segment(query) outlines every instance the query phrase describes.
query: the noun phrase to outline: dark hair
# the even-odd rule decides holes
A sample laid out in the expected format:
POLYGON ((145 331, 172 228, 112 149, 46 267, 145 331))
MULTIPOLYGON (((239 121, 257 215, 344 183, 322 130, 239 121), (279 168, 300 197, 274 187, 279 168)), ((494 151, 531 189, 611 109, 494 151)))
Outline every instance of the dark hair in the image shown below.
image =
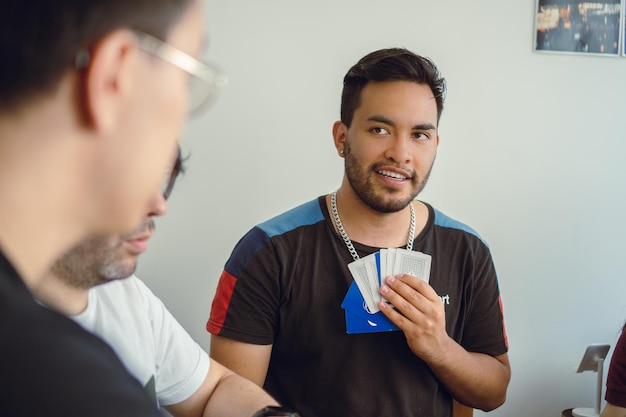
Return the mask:
POLYGON ((1 0, 0 5, 0 52, 2 56, 2 65, 0 65, 0 111, 15 108, 31 97, 52 92, 68 69, 73 65, 77 53, 83 49, 88 48, 97 40, 109 32, 118 28, 128 28, 145 32, 164 41, 170 29, 194 0, 1 0))
POLYGON ((341 120, 348 128, 351 124, 354 113, 360 104, 360 98, 361 92, 368 82, 373 81, 379 82, 388 81, 409 81, 429 85, 435 97, 437 108, 437 119, 439 119, 443 110, 443 104, 445 97, 445 81, 434 64, 430 59, 417 55, 404 48, 390 48, 376 51, 369 54, 364 57, 348 71, 344 78, 341 106, 341 120))

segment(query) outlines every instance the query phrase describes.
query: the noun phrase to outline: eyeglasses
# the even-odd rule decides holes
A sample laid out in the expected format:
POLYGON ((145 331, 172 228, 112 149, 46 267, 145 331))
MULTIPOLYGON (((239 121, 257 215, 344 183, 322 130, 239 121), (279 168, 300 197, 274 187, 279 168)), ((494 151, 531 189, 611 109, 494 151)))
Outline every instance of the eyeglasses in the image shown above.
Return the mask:
POLYGON ((162 195, 165 200, 167 200, 171 194, 177 179, 180 174, 184 173, 185 170, 181 153, 180 147, 179 146, 176 159, 174 164, 168 176, 164 182, 162 188, 162 195))
MULTIPOLYGON (((220 93, 228 83, 228 76, 214 64, 204 63, 173 46, 143 32, 135 31, 137 38, 137 47, 144 51, 178 67, 190 75, 189 85, 189 116, 194 116, 207 109, 215 103, 220 93)), ((86 49, 81 49, 74 58, 76 68, 83 69, 88 67, 90 60, 90 52, 86 49)))
POLYGON ((219 69, 215 64, 205 63, 200 61, 177 48, 152 36, 142 32, 135 31, 137 38, 137 45, 140 49, 176 66, 190 74, 189 91, 190 102, 189 109, 189 115, 196 115, 213 105, 228 82, 228 78, 226 74, 219 69))

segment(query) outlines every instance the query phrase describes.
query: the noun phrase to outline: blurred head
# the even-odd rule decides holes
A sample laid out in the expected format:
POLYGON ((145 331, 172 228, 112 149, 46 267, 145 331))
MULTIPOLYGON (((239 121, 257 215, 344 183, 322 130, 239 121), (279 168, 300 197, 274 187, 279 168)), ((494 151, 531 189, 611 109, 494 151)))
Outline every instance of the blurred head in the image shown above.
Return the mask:
POLYGON ((351 124, 355 110, 359 107, 363 88, 370 82, 405 81, 428 85, 434 96, 437 108, 437 122, 442 114, 445 95, 445 81, 432 61, 427 58, 417 55, 404 48, 390 48, 372 52, 364 57, 348 71, 344 78, 341 106, 341 121, 349 128, 351 124))
MULTIPOLYGON (((70 168, 81 182, 77 187, 80 193, 76 198, 83 206, 85 235, 108 235, 120 233, 134 226, 151 209, 152 190, 156 188, 176 146, 183 122, 191 109, 189 89, 195 79, 203 80, 211 93, 219 80, 215 71, 197 60, 203 39, 203 17, 201 0, 86 0, 33 1, 5 0, 0 5, 0 46, 5 64, 0 67, 0 118, 22 113, 28 115, 40 107, 59 109, 62 129, 53 138, 72 148, 72 153, 80 163, 80 168, 70 168)), ((34 123, 38 120, 35 113, 28 121, 34 123)))
POLYGON ((51 273, 62 282, 74 288, 87 289, 110 281, 129 277, 136 269, 139 255, 147 250, 148 242, 155 230, 154 217, 164 215, 167 210, 167 199, 171 193, 178 175, 184 172, 183 161, 179 151, 173 167, 166 176, 161 190, 154 192, 149 208, 142 222, 133 230, 118 236, 106 238, 91 238, 80 243, 58 260, 51 268, 51 273))
POLYGON ((18 0, 3 0, 0 6, 0 47, 5 65, 0 69, 0 109, 4 110, 20 106, 35 97, 53 93, 66 72, 74 67, 76 58, 81 50, 91 47, 107 34, 122 27, 149 34, 162 40, 166 40, 177 23, 195 0, 60 0, 56 1, 36 0, 26 2, 18 0))

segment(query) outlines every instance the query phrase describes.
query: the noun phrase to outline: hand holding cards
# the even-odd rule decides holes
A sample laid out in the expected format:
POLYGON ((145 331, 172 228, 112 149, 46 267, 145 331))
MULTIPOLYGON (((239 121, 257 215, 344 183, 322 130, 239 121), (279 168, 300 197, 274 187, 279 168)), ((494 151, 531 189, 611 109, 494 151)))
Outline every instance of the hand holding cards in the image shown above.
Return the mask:
POLYGON ((370 312, 374 313, 379 311, 378 304, 382 298, 379 291, 380 286, 384 283, 384 278, 390 275, 403 274, 409 274, 428 282, 430 274, 431 256, 419 252, 393 248, 391 249, 382 249, 378 252, 374 253, 349 264, 348 267, 365 301, 370 312))
POLYGON ((429 283, 432 256, 423 253, 404 249, 384 249, 352 262, 348 266, 354 280, 342 303, 342 307, 346 312, 347 333, 354 333, 372 332, 394 330, 398 329, 380 311, 377 304, 383 299, 378 290, 383 283, 386 276, 400 274, 410 274, 429 283))

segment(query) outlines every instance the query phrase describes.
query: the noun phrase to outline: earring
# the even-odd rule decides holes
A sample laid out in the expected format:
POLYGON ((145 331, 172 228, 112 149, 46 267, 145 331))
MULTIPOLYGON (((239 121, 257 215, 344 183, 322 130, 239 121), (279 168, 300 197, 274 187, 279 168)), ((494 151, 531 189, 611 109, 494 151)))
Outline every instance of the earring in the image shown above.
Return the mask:
POLYGON ((344 155, 344 151, 342 148, 339 152, 340 156, 343 156, 344 155))

